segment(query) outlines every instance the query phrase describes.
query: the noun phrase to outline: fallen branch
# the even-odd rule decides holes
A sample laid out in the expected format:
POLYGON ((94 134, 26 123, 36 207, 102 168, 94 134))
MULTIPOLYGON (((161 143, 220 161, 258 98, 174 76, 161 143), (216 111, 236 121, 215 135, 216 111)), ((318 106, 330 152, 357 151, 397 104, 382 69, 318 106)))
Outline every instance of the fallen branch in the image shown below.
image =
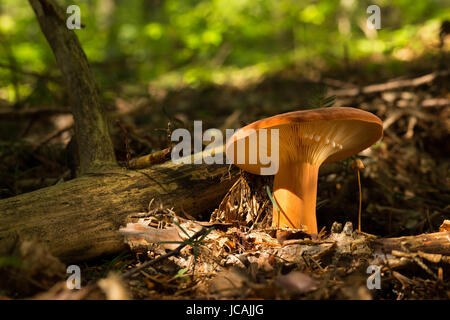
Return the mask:
POLYGON ((419 257, 433 263, 438 263, 442 262, 450 264, 450 256, 446 256, 441 254, 434 254, 426 253, 419 251, 414 253, 404 252, 405 251, 392 250, 391 254, 394 256, 400 257, 409 258, 413 259, 415 257, 419 257))
POLYGON ((431 254, 439 254, 445 256, 450 256, 450 230, 445 232, 440 232, 425 234, 414 236, 408 236, 396 238, 387 238, 374 240, 372 244, 374 249, 382 252, 382 248, 387 253, 406 251, 403 249, 408 247, 409 253, 414 253, 419 252, 431 254))
POLYGON ((140 169, 150 167, 154 165, 165 161, 169 158, 171 150, 171 148, 167 148, 162 150, 146 155, 136 158, 130 160, 129 163, 129 168, 132 169, 140 169))
POLYGON ((46 137, 33 148, 33 152, 37 151, 39 149, 46 144, 52 140, 58 137, 63 134, 63 133, 72 129, 73 128, 73 124, 71 124, 58 130, 52 133, 46 137))
POLYGON ((176 210, 183 210, 196 217, 204 213, 210 213, 219 203, 237 178, 237 168, 229 169, 229 165, 200 165, 188 164, 178 165, 171 162, 167 162, 142 170, 127 170, 120 168, 88 175, 60 184, 10 198, 0 200, 0 254, 7 254, 17 237, 28 238, 36 237, 46 244, 52 254, 66 262, 75 262, 97 257, 101 255, 116 253, 126 248, 123 238, 116 230, 126 224, 128 215, 145 211, 152 199, 176 210))
POLYGON ((429 83, 433 82, 436 78, 446 76, 450 74, 450 71, 441 71, 439 72, 435 72, 419 77, 411 79, 407 79, 395 80, 384 83, 378 84, 369 85, 364 87, 358 88, 345 89, 337 90, 330 90, 329 95, 335 95, 340 97, 347 96, 356 96, 360 94, 368 94, 382 92, 384 91, 401 89, 407 87, 415 87, 423 85, 429 83))

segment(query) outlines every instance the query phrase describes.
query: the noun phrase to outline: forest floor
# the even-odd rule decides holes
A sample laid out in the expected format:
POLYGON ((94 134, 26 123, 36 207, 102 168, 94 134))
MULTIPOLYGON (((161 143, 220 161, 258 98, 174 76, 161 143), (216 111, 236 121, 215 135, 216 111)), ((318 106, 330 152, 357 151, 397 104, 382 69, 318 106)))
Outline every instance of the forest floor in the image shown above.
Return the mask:
MULTIPOLYGON (((305 74, 296 66, 245 84, 210 85, 197 88, 167 89, 151 86, 131 94, 119 90, 110 109, 116 118, 112 130, 117 156, 123 164, 136 157, 169 147, 168 132, 178 127, 191 128, 194 120, 203 120, 203 128, 237 128, 261 118, 307 106, 316 93, 327 87, 326 95, 336 95, 335 106, 357 107, 372 112, 383 120, 384 134, 382 141, 359 156, 365 167, 361 172, 362 192, 362 232, 355 230, 358 225, 358 186, 356 172, 350 168, 353 158, 338 163, 320 173, 318 187, 318 225, 324 228, 317 239, 312 239, 300 230, 277 233, 269 228, 272 205, 264 186, 271 185, 271 179, 243 173, 216 210, 194 219, 184 212, 174 212, 159 199, 150 205, 147 213, 137 213, 123 232, 131 250, 117 256, 86 262, 81 267, 83 271, 83 289, 75 292, 65 289, 62 281, 54 286, 41 284, 38 275, 31 276, 35 285, 21 291, 20 285, 12 290, 1 291, 5 297, 22 297, 37 294, 36 298, 70 298, 81 299, 115 297, 142 299, 221 299, 225 298, 304 299, 450 299, 450 248, 415 251, 406 242, 390 254, 385 254, 379 245, 382 239, 440 233, 449 235, 450 227, 443 222, 450 217, 449 155, 450 151, 450 75, 449 67, 437 67, 433 57, 412 63, 400 75, 388 68, 369 72, 363 71, 363 63, 305 74), (368 288, 377 285, 377 271, 380 277, 380 289, 368 288), (135 233, 138 224, 145 230, 139 234, 135 233), (161 261, 144 267, 159 256, 161 261), (165 258, 167 252, 173 252, 172 256, 165 258), (198 239, 193 237, 204 230, 198 239)), ((45 113, 30 117, 25 113, 14 115, 21 121, 1 120, 7 125, 1 133, 0 197, 4 198, 54 184, 71 178, 76 160, 69 143, 73 130, 70 116, 61 111, 57 114, 45 113), (15 140, 5 138, 8 130, 21 133, 15 140)))

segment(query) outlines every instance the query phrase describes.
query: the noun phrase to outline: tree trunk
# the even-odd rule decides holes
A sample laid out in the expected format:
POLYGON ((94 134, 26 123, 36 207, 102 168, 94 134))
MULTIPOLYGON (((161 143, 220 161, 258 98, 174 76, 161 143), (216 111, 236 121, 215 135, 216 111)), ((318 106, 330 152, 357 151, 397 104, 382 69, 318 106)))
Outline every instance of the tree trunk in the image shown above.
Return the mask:
POLYGON ((94 172, 103 169, 109 169, 117 165, 112 142, 109 134, 108 125, 97 84, 89 67, 87 58, 74 31, 67 28, 66 23, 68 16, 53 0, 29 0, 39 22, 41 29, 52 49, 59 67, 66 82, 68 95, 74 118, 76 138, 78 146, 80 162, 80 173, 94 172))
POLYGON ((237 168, 231 169, 226 165, 176 165, 170 161, 147 169, 137 171, 121 169, 116 169, 99 173, 88 174, 76 179, 15 197, 0 200, 0 254, 6 254, 13 244, 18 235, 23 238, 36 238, 47 244, 52 254, 58 257, 65 262, 76 262, 107 254, 116 253, 125 248, 123 237, 117 231, 121 225, 125 225, 127 215, 134 213, 146 211, 150 200, 154 198, 156 204, 162 202, 164 206, 172 207, 179 212, 183 210, 194 217, 214 209, 237 178, 237 168))

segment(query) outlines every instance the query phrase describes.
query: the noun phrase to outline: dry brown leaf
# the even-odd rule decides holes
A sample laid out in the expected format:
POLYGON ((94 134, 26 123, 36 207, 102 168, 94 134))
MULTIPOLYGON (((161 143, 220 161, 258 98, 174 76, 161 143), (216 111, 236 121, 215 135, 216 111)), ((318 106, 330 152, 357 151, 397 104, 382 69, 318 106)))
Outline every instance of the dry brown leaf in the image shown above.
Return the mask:
POLYGON ((160 244, 162 248, 172 250, 178 247, 180 243, 159 243, 162 242, 170 242, 174 241, 179 242, 183 241, 178 232, 177 228, 171 227, 164 229, 159 229, 151 227, 146 226, 139 223, 128 223, 126 227, 119 229, 120 233, 126 236, 128 242, 134 245, 156 244, 160 244))
POLYGON ((99 280, 98 285, 105 294, 108 300, 127 300, 131 299, 131 296, 121 277, 116 273, 110 272, 107 277, 99 280))
POLYGON ((318 281, 303 273, 298 271, 294 271, 288 274, 280 276, 276 281, 276 285, 280 288, 287 291, 287 293, 294 295, 298 295, 305 294, 314 290, 318 289, 318 281))
POLYGON ((442 232, 446 231, 450 231, 450 220, 444 220, 442 224, 439 228, 439 231, 442 232))
POLYGON ((223 272, 218 273, 216 277, 211 281, 210 286, 210 293, 217 294, 224 296, 237 296, 244 295, 245 287, 245 283, 249 282, 248 276, 241 269, 236 267, 232 267, 231 269, 222 271, 223 272))

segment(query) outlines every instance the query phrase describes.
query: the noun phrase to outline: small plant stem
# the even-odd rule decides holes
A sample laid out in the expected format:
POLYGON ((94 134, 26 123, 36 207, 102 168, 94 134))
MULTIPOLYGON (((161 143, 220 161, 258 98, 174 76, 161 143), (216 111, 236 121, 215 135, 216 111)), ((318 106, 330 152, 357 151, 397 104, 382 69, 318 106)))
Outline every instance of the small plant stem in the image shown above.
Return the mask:
POLYGON ((358 231, 361 232, 361 213, 362 195, 361 187, 360 174, 359 169, 357 169, 358 184, 359 188, 359 205, 358 222, 358 231))

